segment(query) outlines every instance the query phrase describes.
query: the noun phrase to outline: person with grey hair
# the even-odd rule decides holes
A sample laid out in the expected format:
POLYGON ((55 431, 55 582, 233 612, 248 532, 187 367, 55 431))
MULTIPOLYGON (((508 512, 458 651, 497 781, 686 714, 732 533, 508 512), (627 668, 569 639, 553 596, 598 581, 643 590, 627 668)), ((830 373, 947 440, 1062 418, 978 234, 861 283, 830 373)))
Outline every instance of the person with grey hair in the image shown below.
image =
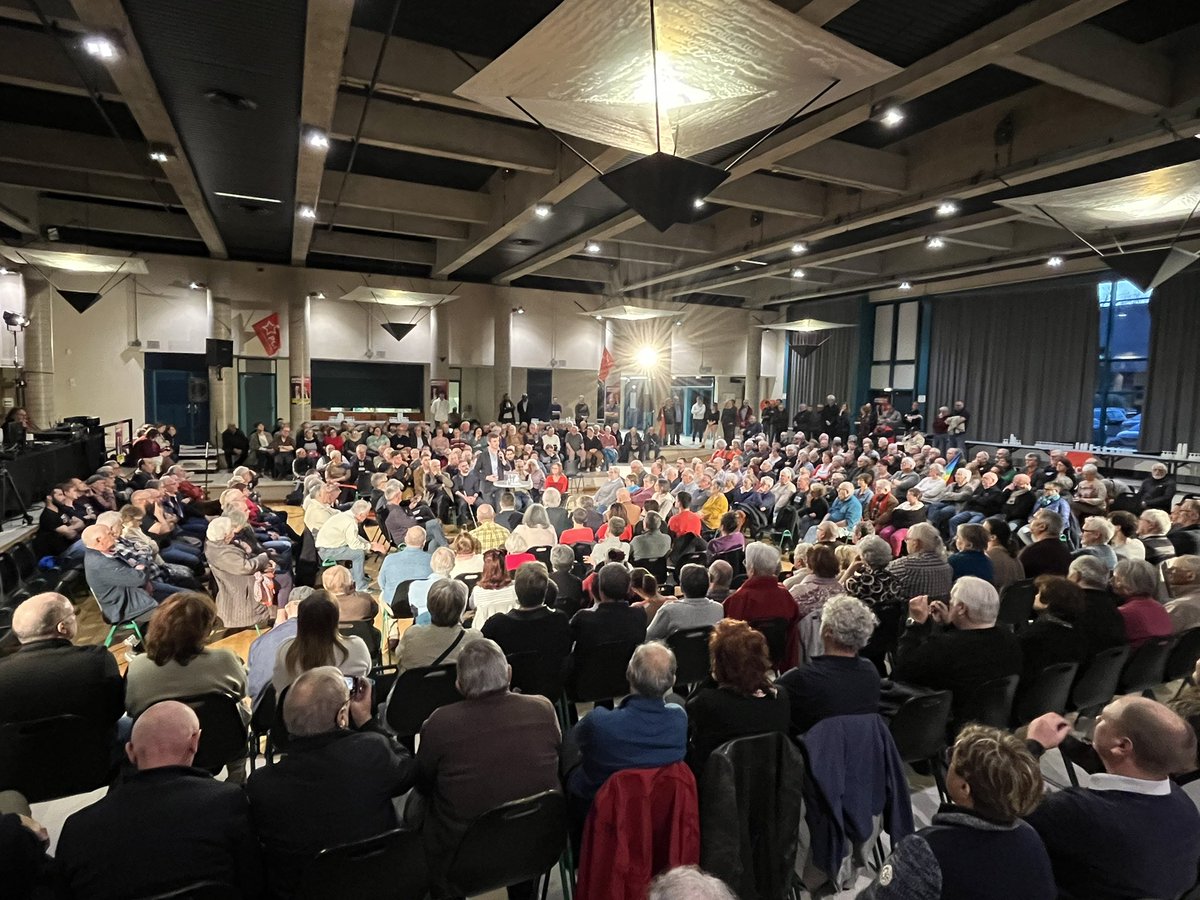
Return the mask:
POLYGON ((777 682, 786 691, 791 707, 791 733, 801 735, 822 719, 842 715, 878 713, 880 696, 880 675, 873 662, 858 655, 871 639, 877 624, 877 618, 863 601, 843 594, 830 598, 821 610, 821 636, 824 652, 812 658, 808 663, 783 674, 777 682))
POLYGON ((731 588, 733 577, 733 570, 731 564, 724 560, 716 560, 707 568, 708 582, 707 599, 723 604, 732 592, 731 588))
POLYGON ((1168 475, 1168 468, 1163 462, 1156 462, 1151 467, 1150 475, 1142 481, 1137 494, 1137 498, 1143 509, 1159 509, 1169 513, 1177 487, 1175 477, 1168 475))
POLYGON ((292 683, 283 699, 282 716, 290 737, 287 753, 276 764, 254 770, 245 786, 252 816, 265 854, 273 897, 293 896, 306 864, 317 852, 329 846, 361 840, 398 827, 393 800, 408 791, 418 780, 418 762, 377 725, 372 715, 372 685, 368 679, 356 676, 352 690, 340 670, 329 665, 307 670, 292 683))
POLYGON ((217 587, 215 598, 218 614, 226 628, 241 628, 265 625, 272 617, 272 608, 258 601, 266 572, 274 573, 275 566, 267 553, 252 554, 239 542, 234 541, 235 531, 234 524, 228 517, 220 516, 210 521, 207 528, 206 559, 217 587))
POLYGON ((1183 631, 1200 626, 1200 555, 1185 554, 1168 561, 1164 566, 1164 577, 1168 586, 1171 599, 1164 606, 1172 622, 1174 632, 1178 634, 1183 631))
POLYGON ((922 595, 909 600, 908 626, 898 643, 893 677, 899 681, 954 693, 955 720, 961 720, 971 712, 974 692, 985 683, 1021 672, 1022 662, 1019 641, 1010 629, 996 626, 1000 598, 994 586, 975 576, 964 576, 953 585, 949 604, 922 595), (940 626, 935 633, 934 623, 940 626))
POLYGON ((568 791, 575 797, 589 802, 609 776, 624 769, 661 767, 683 760, 687 749, 688 719, 682 707, 664 699, 674 686, 676 663, 674 653, 662 643, 650 642, 638 646, 631 657, 626 673, 631 692, 616 709, 595 708, 574 727, 571 736, 580 753, 580 764, 567 775, 568 791))
POLYGON ((654 560, 664 558, 670 553, 672 541, 670 535, 666 532, 662 516, 658 512, 648 511, 644 514, 642 524, 644 529, 640 534, 636 534, 630 542, 630 553, 631 561, 638 560, 654 560))
POLYGON ((464 627, 460 622, 466 607, 468 591, 464 583, 451 579, 441 579, 431 586, 427 596, 428 624, 414 624, 404 631, 396 650, 396 662, 400 671, 427 666, 448 664, 456 662, 458 654, 470 643, 483 637, 477 629, 464 627))
POLYGON ((876 536, 869 536, 858 543, 859 559, 852 564, 844 585, 845 594, 861 600, 872 610, 879 622, 871 639, 861 652, 862 656, 872 661, 881 674, 886 672, 885 660, 888 653, 894 652, 905 612, 908 597, 903 595, 899 578, 888 569, 891 559, 891 548, 885 540, 876 536))
POLYGON ((724 881, 706 873, 694 866, 681 866, 669 870, 655 877, 647 889, 647 900, 737 900, 736 896, 724 881))
POLYGON ((747 580, 724 601, 726 616, 750 622, 761 619, 782 619, 786 625, 786 639, 783 659, 775 660, 781 672, 796 666, 799 657, 798 628, 800 610, 793 595, 776 580, 780 564, 780 553, 774 546, 761 542, 754 542, 746 545, 745 554, 747 580))
POLYGON ((1020 551, 1018 558, 1023 567, 1027 579, 1032 579, 1043 574, 1061 575, 1065 576, 1070 566, 1071 555, 1062 538, 1064 523, 1062 516, 1046 508, 1039 510, 1030 518, 1028 528, 1034 541, 1020 551))
POLYGON ((324 562, 350 560, 357 590, 366 591, 372 586, 364 571, 366 553, 373 551, 386 554, 389 548, 386 544, 366 540, 360 533, 360 527, 371 513, 371 504, 365 500, 356 500, 347 511, 335 513, 321 526, 315 537, 315 544, 320 557, 324 562))
POLYGON ((666 602, 657 612, 648 627, 646 635, 648 640, 664 640, 677 631, 714 625, 724 617, 724 609, 721 603, 710 599, 706 595, 709 585, 709 573, 703 566, 696 564, 686 564, 679 571, 679 582, 683 595, 682 599, 666 602))
POLYGON ((1175 548, 1167 535, 1171 527, 1170 515, 1160 509, 1147 509, 1138 517, 1137 534, 1145 550, 1145 561, 1155 566, 1175 556, 1175 548))
POLYGON ((553 487, 548 487, 543 490, 541 501, 545 509, 550 526, 560 535, 571 527, 571 517, 569 512, 562 504, 562 492, 553 487))
POLYGON ((567 615, 569 620, 582 606, 584 600, 583 581, 573 572, 576 561, 574 549, 566 544, 557 544, 551 550, 551 571, 549 576, 554 588, 553 607, 567 615))
POLYGON ((912 526, 905 537, 906 555, 892 561, 887 570, 897 578, 902 596, 906 599, 921 595, 943 601, 949 598, 953 577, 953 570, 944 557, 944 545, 936 527, 924 522, 912 526))
POLYGON ((1083 556, 1091 556, 1103 563, 1107 570, 1111 572, 1115 567, 1118 560, 1115 552, 1109 544, 1115 530, 1111 523, 1104 516, 1092 515, 1084 519, 1081 528, 1081 546, 1073 555, 1074 559, 1083 556))
POLYGON ((523 563, 517 570, 514 581, 515 607, 499 615, 492 615, 483 622, 481 630, 484 637, 496 642, 506 654, 537 654, 543 671, 566 674, 570 666, 570 655, 573 643, 569 618, 561 611, 547 607, 546 600, 551 584, 550 579, 541 563, 523 563))
POLYGON ((1083 635, 1087 644, 1087 655, 1089 659, 1102 650, 1125 643, 1124 621, 1117 609, 1120 600, 1109 590, 1110 571, 1094 556, 1079 556, 1072 561, 1067 578, 1082 590, 1084 595, 1084 607, 1074 625, 1083 635))
POLYGON ((511 534, 523 537, 528 547, 553 546, 558 540, 557 532, 551 525, 545 507, 538 503, 532 503, 524 512, 521 522, 514 527, 511 534))
MULTIPOLYGON (((433 711, 421 729, 417 759, 420 769, 420 791, 429 801, 422 832, 434 885, 443 879, 452 856, 471 822, 486 812, 508 802, 559 788, 558 766, 561 734, 553 704, 543 696, 515 694, 508 689, 511 672, 501 647, 492 640, 481 639, 466 647, 458 658, 457 686, 464 699, 433 711)), ((532 898, 535 894, 532 882, 509 887, 509 898, 532 898)))
POLYGON ((1170 617, 1163 605, 1157 598, 1159 579, 1157 567, 1144 560, 1121 560, 1113 571, 1111 581, 1113 591, 1120 600, 1118 611, 1123 617, 1126 639, 1134 650, 1150 639, 1169 636, 1173 629, 1170 617))

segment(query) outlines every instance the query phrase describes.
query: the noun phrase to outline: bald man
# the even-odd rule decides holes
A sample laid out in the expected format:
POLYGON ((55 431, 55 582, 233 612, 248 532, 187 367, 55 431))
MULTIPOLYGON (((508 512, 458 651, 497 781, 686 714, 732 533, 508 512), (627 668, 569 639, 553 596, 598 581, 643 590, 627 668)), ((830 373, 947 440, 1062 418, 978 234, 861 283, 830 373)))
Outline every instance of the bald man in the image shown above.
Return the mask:
POLYGON ((24 722, 64 714, 80 715, 115 737, 115 724, 124 711, 124 683, 113 655, 100 645, 73 646, 78 624, 73 606, 62 594, 47 592, 30 597, 18 606, 13 614, 12 629, 20 644, 18 652, 0 659, 0 723, 24 722))
POLYGON ((102 608, 105 620, 111 624, 133 621, 146 621, 156 607, 155 597, 151 592, 151 582, 144 568, 131 566, 114 554, 116 539, 111 529, 100 525, 92 525, 83 530, 82 537, 84 548, 84 570, 88 585, 102 608))
MULTIPOLYGON (((1197 748, 1195 733, 1185 720, 1165 706, 1147 698, 1126 695, 1109 703, 1096 721, 1092 745, 1105 771, 1090 777, 1086 787, 1074 787, 1046 795, 1039 807, 1025 819, 1042 837, 1050 856, 1060 896, 1093 900, 1139 897, 1177 897, 1195 884, 1200 863, 1200 811, 1169 776, 1194 770, 1197 748)), ((1050 713, 1032 722, 1028 738, 1045 749, 1060 745, 1071 729, 1063 717, 1050 713)))
POLYGON ((62 897, 113 900, 157 894, 207 879, 231 886, 230 897, 259 897, 264 883, 258 840, 252 829, 248 801, 239 786, 215 780, 209 772, 191 767, 201 736, 200 723, 190 707, 175 701, 164 701, 147 708, 134 725, 126 753, 136 772, 115 785, 104 798, 72 815, 65 822, 56 850, 62 897), (135 865, 123 865, 115 877, 113 865, 116 860, 135 861, 135 865))

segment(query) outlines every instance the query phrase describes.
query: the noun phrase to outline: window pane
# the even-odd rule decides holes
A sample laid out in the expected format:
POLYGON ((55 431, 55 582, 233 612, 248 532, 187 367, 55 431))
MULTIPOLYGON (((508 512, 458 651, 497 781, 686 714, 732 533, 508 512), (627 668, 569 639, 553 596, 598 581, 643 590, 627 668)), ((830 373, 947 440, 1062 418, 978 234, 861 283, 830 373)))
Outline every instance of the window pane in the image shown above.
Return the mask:
POLYGON ((893 332, 893 306, 889 304, 877 306, 875 315, 874 350, 873 360, 878 361, 888 361, 892 359, 891 351, 893 332))
POLYGON ((910 390, 914 387, 915 381, 915 365, 909 364, 899 364, 894 367, 892 387, 897 390, 905 389, 910 390))
POLYGON ((899 306, 899 311, 897 327, 897 342, 896 359, 915 359, 917 355, 917 349, 918 337, 917 330, 919 304, 916 300, 899 306))
POLYGON ((891 368, 890 364, 876 364, 871 367, 871 388, 874 390, 883 390, 890 387, 891 368))
POLYGON ((1147 381, 1150 329, 1149 295, 1129 281, 1099 283, 1097 291, 1100 315, 1100 339, 1093 421, 1095 442, 1108 445, 1137 446, 1140 429, 1140 418, 1147 381))

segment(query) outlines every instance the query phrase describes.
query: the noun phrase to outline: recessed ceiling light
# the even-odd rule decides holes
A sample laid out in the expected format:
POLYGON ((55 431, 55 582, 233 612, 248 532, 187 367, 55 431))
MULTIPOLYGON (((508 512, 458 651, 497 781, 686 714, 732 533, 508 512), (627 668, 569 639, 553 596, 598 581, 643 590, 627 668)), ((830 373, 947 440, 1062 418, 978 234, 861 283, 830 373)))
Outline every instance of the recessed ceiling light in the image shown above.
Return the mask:
POLYGON ((188 284, 189 289, 198 291, 205 288, 205 284, 197 281, 192 281, 188 284))
POLYGON ((795 268, 791 270, 790 275, 793 279, 801 279, 805 277, 805 271, 799 268, 795 268))
POLYGON ((231 192, 213 191, 216 196, 234 199, 245 200, 256 202, 278 204, 283 201, 277 199, 231 192))
POLYGON ((696 198, 693 202, 694 209, 703 209, 706 205, 706 201, 702 198, 696 198))
POLYGON ((325 132, 316 128, 309 128, 306 134, 305 141, 310 148, 319 149, 328 149, 330 144, 329 139, 325 132))
POLYGON ((1053 268, 1061 267, 1064 263, 1062 256, 1052 256, 1047 260, 1046 265, 1053 268))
POLYGON ((795 255, 803 254, 807 251, 807 247, 805 243, 801 242, 796 242, 791 245, 791 252, 795 255))
POLYGON ((594 319, 598 320, 598 321, 603 319, 603 315, 596 314, 595 316, 594 314, 594 319))
POLYGON ((301 218, 308 219, 316 219, 316 214, 315 209, 311 206, 305 205, 301 205, 299 208, 298 213, 301 218))
POLYGON ((175 156, 170 148, 162 146, 153 146, 150 150, 148 155, 151 160, 158 163, 166 163, 175 156))
POLYGON ((912 287, 909 281, 904 281, 899 284, 898 289, 902 291, 911 291, 912 287))
POLYGON ((941 237, 935 236, 929 238, 926 242, 926 249, 936 250, 941 249, 945 246, 945 242, 941 237))
POLYGON ((590 254, 597 254, 601 252, 601 247, 599 243, 594 241, 589 241, 585 247, 586 252, 590 254))
POLYGON ((897 106, 892 105, 884 108, 878 120, 885 126, 890 128, 895 127, 905 120, 905 113, 897 106))
POLYGON ((936 209, 936 215, 943 217, 947 217, 955 215, 958 213, 958 206, 954 202, 948 201, 943 201, 936 209))
POLYGON ((533 211, 536 216, 540 218, 547 218, 553 213, 553 207, 547 203, 538 203, 533 207, 533 211))
POLYGON ((0 267, 0 276, 12 275, 17 273, 11 270, 6 267, 0 267))
POLYGON ((83 42, 84 49, 90 56, 103 61, 110 61, 115 59, 118 53, 116 44, 110 39, 102 35, 93 35, 85 38, 83 42))
POLYGON ((318 291, 311 293, 308 295, 310 299, 321 300, 326 299, 326 295, 322 292, 318 291))
POLYGON ((525 311, 524 307, 517 307, 513 309, 514 313, 518 315, 524 315, 525 311))
POLYGON ((681 326, 684 324, 682 319, 678 319, 674 322, 675 326, 681 326))

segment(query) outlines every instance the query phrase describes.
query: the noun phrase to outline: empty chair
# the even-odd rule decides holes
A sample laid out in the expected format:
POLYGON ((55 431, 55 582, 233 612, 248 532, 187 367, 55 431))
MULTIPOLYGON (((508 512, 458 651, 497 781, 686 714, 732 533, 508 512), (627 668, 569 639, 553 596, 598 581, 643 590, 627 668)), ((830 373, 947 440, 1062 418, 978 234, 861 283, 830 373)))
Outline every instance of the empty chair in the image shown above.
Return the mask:
POLYGON ((1044 668, 1029 685, 1020 685, 1020 692, 1015 708, 1013 720, 1014 724, 1024 724, 1047 712, 1064 713, 1068 706, 1072 684, 1074 683, 1079 667, 1074 663, 1059 663, 1044 668))
POLYGON ((989 681, 967 692, 958 711, 959 725, 974 722, 1003 729, 1007 728, 1012 712, 1015 695, 1020 676, 1014 674, 989 681))
POLYGON ((1105 649, 1094 656, 1073 688, 1071 696, 1071 705, 1083 715, 1090 715, 1109 702, 1117 692, 1122 670, 1130 654, 1129 645, 1120 645, 1105 649))
POLYGON ((710 676, 711 665, 709 651, 709 638, 713 631, 713 626, 700 626, 692 628, 678 630, 667 637, 666 644, 676 655, 676 684, 682 686, 691 686, 701 682, 710 676))
POLYGON ((277 700, 274 685, 268 682, 261 695, 254 704, 250 724, 249 746, 250 752, 249 756, 251 769, 253 769, 254 761, 260 749, 260 745, 264 745, 264 756, 267 764, 273 763, 273 750, 271 740, 271 732, 275 721, 277 709, 277 700))
POLYGON ((1133 651, 1121 674, 1118 684, 1118 693, 1126 694, 1152 691, 1153 687, 1163 683, 1166 666, 1175 639, 1168 637, 1150 639, 1133 651))
POLYGON ((429 878, 420 832, 396 829, 367 839, 322 850, 305 868, 299 882, 298 900, 327 900, 331 898, 384 896, 398 900, 421 900, 428 892, 429 878))
POLYGON ((1000 606, 996 624, 1006 624, 1012 626, 1014 631, 1018 631, 1028 625, 1033 615, 1033 604, 1037 592, 1032 579, 1024 579, 1006 586, 1000 595, 1000 606))
MULTIPOLYGON (((552 869, 566 847, 568 830, 567 805, 564 796, 556 791, 547 791, 536 795, 507 803, 488 811, 471 823, 459 844, 446 876, 446 886, 451 896, 465 897, 478 895, 512 885, 535 880, 552 869)), ((561 873, 564 895, 568 897, 567 874, 564 869, 561 873)))
POLYGON ((113 736, 111 727, 101 727, 79 716, 66 714, 28 721, 8 723, 0 726, 0 790, 15 790, 24 796, 29 803, 36 803, 95 790, 109 783, 112 767, 113 736))
POLYGON ((788 622, 785 618, 753 619, 749 624, 766 638, 771 659, 777 671, 787 655, 788 622))
POLYGON ((397 584, 390 602, 390 607, 393 617, 398 619, 415 618, 413 610, 409 602, 409 596, 412 580, 404 580, 397 584))
POLYGON ((430 714, 439 707, 462 700, 456 686, 457 665, 452 664, 409 669, 398 676, 388 697, 386 713, 386 723, 399 738, 411 738, 417 734, 430 714))
POLYGON ((217 773, 228 763, 242 759, 247 752, 248 728, 241 715, 239 702, 225 694, 214 693, 178 699, 192 708, 199 720, 201 732, 200 740, 193 766, 217 773))
POLYGON ((889 729, 901 759, 907 763, 926 763, 932 768, 939 792, 943 800, 947 796, 941 764, 941 754, 948 745, 947 737, 954 696, 948 690, 912 696, 903 702, 889 722, 889 729))
POLYGON ((571 702, 594 702, 613 699, 630 693, 625 671, 638 644, 630 641, 619 641, 600 644, 575 654, 574 669, 568 687, 568 694, 571 702))
POLYGON ((367 676, 372 683, 373 714, 380 705, 387 699, 399 674, 399 668, 395 665, 382 665, 373 667, 367 676))

